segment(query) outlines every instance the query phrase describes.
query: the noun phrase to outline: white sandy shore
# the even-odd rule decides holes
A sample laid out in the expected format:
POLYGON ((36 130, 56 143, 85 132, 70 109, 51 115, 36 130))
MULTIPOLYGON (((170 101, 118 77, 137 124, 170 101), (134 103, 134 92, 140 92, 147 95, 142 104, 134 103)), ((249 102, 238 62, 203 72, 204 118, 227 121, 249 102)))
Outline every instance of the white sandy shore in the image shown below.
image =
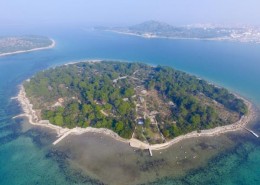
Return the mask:
POLYGON ((120 34, 127 35, 128 35, 140 37, 148 39, 164 39, 181 40, 194 40, 211 41, 223 41, 236 42, 249 43, 251 42, 259 44, 260 42, 258 41, 251 41, 239 40, 234 38, 228 37, 224 37, 206 38, 199 38, 193 37, 195 38, 182 37, 178 37, 162 36, 147 34, 140 34, 129 32, 120 31, 114 30, 103 30, 106 31, 120 34))
POLYGON ((74 134, 79 135, 88 132, 101 133, 112 136, 112 137, 124 142, 128 142, 128 140, 121 138, 119 135, 112 131, 108 129, 102 128, 94 128, 90 127, 84 128, 77 127, 72 129, 64 128, 61 127, 56 125, 51 124, 48 120, 39 120, 36 114, 36 111, 32 109, 33 105, 30 102, 28 98, 26 97, 26 93, 24 87, 22 86, 21 85, 20 90, 18 96, 12 99, 17 99, 20 103, 24 112, 24 113, 14 117, 13 118, 21 117, 26 116, 24 117, 28 117, 29 121, 32 125, 35 125, 49 128, 53 129, 57 132, 59 139, 54 142, 54 146, 56 144, 68 135, 70 134, 74 134))
POLYGON ((195 38, 178 37, 171 37, 154 35, 146 34, 140 34, 129 32, 120 31, 114 30, 104 30, 106 31, 120 34, 127 35, 135 36, 149 39, 155 38, 156 39, 165 39, 182 40, 206 40, 217 41, 230 40, 232 39, 222 38, 199 38, 193 37, 195 38))
POLYGON ((79 60, 70 62, 63 65, 67 65, 65 66, 75 64, 83 62, 93 63, 97 63, 103 61, 100 59, 92 59, 88 60, 82 59, 84 60, 79 60))
POLYGON ((54 40, 53 39, 49 39, 52 41, 52 44, 48 46, 44 47, 36 48, 28 50, 22 50, 8 53, 4 53, 0 54, 0 57, 4 56, 17 54, 30 52, 40 50, 50 49, 55 47, 56 44, 54 40))
POLYGON ((127 143, 132 147, 136 148, 145 149, 158 150, 165 149, 176 143, 177 143, 185 139, 198 137, 205 136, 216 136, 223 133, 236 131, 245 128, 245 125, 251 121, 256 115, 252 103, 245 99, 239 96, 239 98, 243 99, 247 105, 249 110, 248 115, 244 116, 237 122, 229 125, 213 128, 214 129, 203 130, 199 133, 196 131, 194 131, 185 135, 179 136, 165 143, 159 144, 150 145, 148 144, 133 138, 129 140, 122 138, 117 134, 111 130, 103 128, 91 128, 93 127, 81 128, 77 127, 72 129, 64 128, 52 124, 47 120, 38 120, 36 113, 33 109, 32 105, 27 97, 23 86, 21 86, 17 98, 21 105, 24 112, 24 114, 19 115, 13 118, 24 116, 28 117, 30 123, 34 125, 41 126, 53 129, 57 132, 59 138, 52 143, 55 145, 63 139, 70 134, 78 135, 89 132, 100 133, 108 135, 114 138, 119 141, 127 143))

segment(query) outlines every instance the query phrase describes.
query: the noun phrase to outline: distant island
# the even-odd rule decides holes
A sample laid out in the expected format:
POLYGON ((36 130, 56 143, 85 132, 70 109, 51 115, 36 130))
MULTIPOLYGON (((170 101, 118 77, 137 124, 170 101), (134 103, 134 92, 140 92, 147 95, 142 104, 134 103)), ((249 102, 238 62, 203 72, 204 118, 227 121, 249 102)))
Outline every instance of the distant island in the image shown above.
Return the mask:
POLYGON ((155 21, 147 21, 133 26, 125 27, 96 27, 96 29, 101 30, 110 31, 118 33, 133 35, 148 38, 158 38, 181 39, 188 39, 209 40, 230 41, 249 42, 260 43, 260 30, 256 28, 244 27, 232 27, 208 25, 200 25, 178 26, 173 26, 166 23, 155 21))
POLYGON ((41 36, 13 36, 11 37, 0 37, 0 57, 3 56, 21 53, 27 52, 34 51, 38 50, 51 48, 55 46, 55 41, 47 37, 41 36))
POLYGON ((64 65, 49 69, 38 73, 24 83, 19 94, 18 98, 22 105, 26 115, 30 117, 30 121, 35 124, 48 126, 56 129, 61 136, 65 136, 71 132, 82 133, 86 131, 99 131, 99 129, 123 141, 132 141, 131 145, 138 147, 149 145, 159 146, 152 149, 157 149, 182 138, 198 136, 199 135, 212 135, 237 129, 250 120, 251 107, 250 103, 231 93, 227 90, 216 86, 196 77, 169 67, 159 66, 155 67, 140 63, 131 63, 108 61, 91 61, 64 65))

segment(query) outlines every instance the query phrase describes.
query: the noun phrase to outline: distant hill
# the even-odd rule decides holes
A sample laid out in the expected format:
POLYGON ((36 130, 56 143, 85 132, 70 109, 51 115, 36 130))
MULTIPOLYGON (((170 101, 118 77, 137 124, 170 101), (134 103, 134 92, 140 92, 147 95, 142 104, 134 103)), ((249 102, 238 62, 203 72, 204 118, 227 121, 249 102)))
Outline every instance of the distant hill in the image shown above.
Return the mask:
POLYGON ((143 23, 132 26, 129 27, 129 30, 144 32, 146 31, 147 32, 158 32, 171 31, 175 29, 176 29, 176 28, 166 23, 155 21, 145 21, 147 22, 143 22, 143 23))

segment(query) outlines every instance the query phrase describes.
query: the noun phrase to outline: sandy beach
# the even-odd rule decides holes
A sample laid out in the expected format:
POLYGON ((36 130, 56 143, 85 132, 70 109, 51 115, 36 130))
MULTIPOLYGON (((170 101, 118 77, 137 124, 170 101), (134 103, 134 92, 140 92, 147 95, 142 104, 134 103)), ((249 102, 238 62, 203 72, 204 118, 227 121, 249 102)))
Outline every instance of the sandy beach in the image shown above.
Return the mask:
POLYGON ((220 134, 228 132, 232 132, 243 129, 245 128, 246 124, 253 120, 256 115, 252 103, 245 99, 237 95, 235 95, 244 100, 248 107, 249 112, 246 116, 242 116, 240 120, 235 123, 229 125, 213 128, 214 129, 203 130, 199 133, 196 131, 183 135, 177 137, 171 140, 161 144, 156 144, 150 145, 134 138, 132 138, 129 140, 122 138, 116 133, 111 130, 103 128, 92 128, 94 127, 81 128, 77 127, 72 129, 64 128, 52 124, 47 120, 39 120, 33 107, 29 100, 26 96, 26 93, 24 88, 21 84, 19 93, 17 98, 21 105, 24 112, 24 114, 19 115, 13 118, 24 116, 28 117, 30 123, 34 125, 41 126, 53 129, 57 132, 58 139, 52 143, 55 145, 67 136, 71 134, 79 135, 87 132, 98 133, 104 134, 112 137, 117 140, 125 143, 129 143, 131 147, 143 149, 158 150, 165 149, 181 141, 189 138, 193 138, 203 136, 216 136, 220 134))
POLYGON ((56 44, 54 40, 53 39, 49 39, 52 41, 52 44, 48 46, 39 48, 36 48, 28 50, 14 51, 16 52, 4 53, 0 54, 0 57, 4 56, 17 54, 30 52, 35 51, 49 49, 54 48, 56 44))

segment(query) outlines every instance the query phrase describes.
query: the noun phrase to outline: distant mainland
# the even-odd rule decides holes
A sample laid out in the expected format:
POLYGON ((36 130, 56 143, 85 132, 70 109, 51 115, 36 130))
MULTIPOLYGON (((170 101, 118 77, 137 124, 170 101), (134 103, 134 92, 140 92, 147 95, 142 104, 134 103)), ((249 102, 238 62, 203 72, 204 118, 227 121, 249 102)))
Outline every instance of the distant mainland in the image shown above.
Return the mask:
POLYGON ((100 30, 116 32, 116 33, 132 35, 147 38, 157 38, 180 39, 206 40, 225 41, 251 42, 256 43, 260 43, 260 31, 258 28, 244 27, 229 27, 221 25, 199 24, 195 25, 181 26, 173 26, 169 24, 163 22, 155 21, 147 21, 140 24, 135 25, 127 27, 96 27, 96 29, 100 30))
POLYGON ((52 144, 56 144, 69 134, 81 134, 87 132, 95 132, 107 134, 123 142, 129 143, 132 147, 155 150, 162 149, 167 147, 186 138, 204 136, 213 136, 222 133, 240 129, 252 119, 254 115, 252 104, 248 101, 232 93, 225 89, 216 86, 196 77, 169 67, 159 66, 154 67, 140 63, 132 63, 109 61, 88 61, 63 65, 40 72, 22 84, 18 97, 20 102, 25 113, 21 116, 27 116, 32 124, 53 128, 57 131, 59 138, 52 144))

